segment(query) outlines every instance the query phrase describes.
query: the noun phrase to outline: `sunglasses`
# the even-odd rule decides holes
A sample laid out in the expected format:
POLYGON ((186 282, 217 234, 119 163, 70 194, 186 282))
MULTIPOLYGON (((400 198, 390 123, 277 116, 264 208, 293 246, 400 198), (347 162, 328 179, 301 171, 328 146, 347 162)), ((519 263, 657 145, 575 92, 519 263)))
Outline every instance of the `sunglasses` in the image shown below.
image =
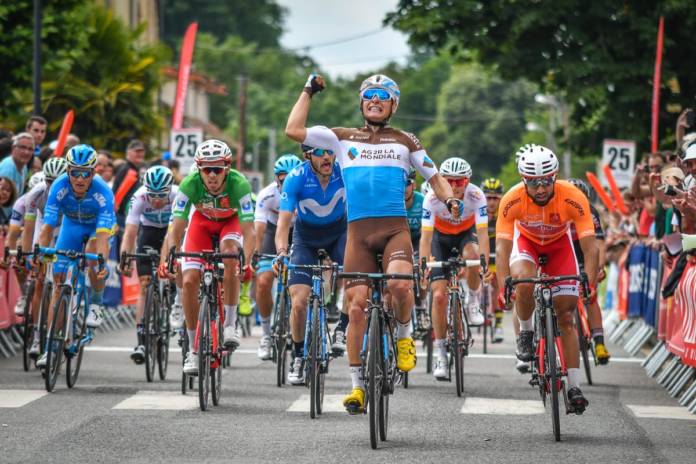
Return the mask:
POLYGON ((392 98, 389 92, 383 89, 376 88, 367 89, 361 93, 361 98, 364 100, 372 100, 376 96, 381 101, 387 101, 392 98))
POLYGON ((327 155, 331 156, 335 153, 331 150, 317 148, 309 152, 312 156, 315 156, 320 157, 325 155, 323 154, 329 154, 327 155))
POLYGON ((148 192, 147 194, 150 199, 159 200, 168 198, 169 194, 169 192, 158 193, 154 193, 148 192))
POLYGON ((469 182, 469 178, 458 178, 456 179, 447 179, 447 181, 451 186, 456 187, 462 187, 466 186, 469 182))
POLYGON ((549 176, 547 177, 524 178, 524 183, 528 186, 535 188, 542 186, 544 187, 548 187, 554 184, 555 180, 555 176, 549 176))
POLYGON ((77 179, 81 178, 84 179, 90 178, 92 175, 92 171, 90 170, 70 170, 69 173, 70 177, 77 179))
POLYGON ((208 166, 206 167, 201 167, 200 170, 202 173, 208 175, 212 173, 218 175, 222 174, 225 170, 227 168, 220 166, 208 166))

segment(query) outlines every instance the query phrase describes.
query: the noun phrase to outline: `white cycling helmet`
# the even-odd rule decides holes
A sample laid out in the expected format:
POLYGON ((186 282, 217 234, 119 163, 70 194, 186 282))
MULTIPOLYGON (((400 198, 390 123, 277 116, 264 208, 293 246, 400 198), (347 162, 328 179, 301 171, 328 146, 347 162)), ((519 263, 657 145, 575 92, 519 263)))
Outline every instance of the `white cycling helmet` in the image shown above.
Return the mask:
POLYGON ((558 172, 559 164, 557 157, 550 149, 539 145, 534 145, 519 156, 518 162, 518 171, 521 176, 526 177, 543 177, 553 175, 558 172))
POLYGON ((516 152, 515 155, 515 159, 516 163, 518 163, 521 156, 531 151, 533 148, 538 146, 537 144, 529 143, 527 143, 519 148, 516 152))
POLYGON ((44 173, 40 171, 41 172, 37 172, 31 176, 28 182, 28 190, 31 190, 39 183, 44 180, 44 173))
POLYGON ((394 80, 383 74, 376 74, 371 76, 370 76, 363 81, 360 87, 360 93, 369 88, 378 88, 386 90, 389 94, 394 102, 395 105, 398 105, 400 97, 400 90, 398 84, 394 80))
POLYGON ((194 159, 197 164, 209 162, 225 161, 227 163, 231 163, 232 155, 230 149, 226 143, 215 139, 211 139, 203 142, 196 149, 194 159))
POLYGON ((472 169, 468 162, 461 158, 456 157, 452 157, 447 159, 441 164, 440 169, 440 174, 443 176, 454 177, 471 178, 472 174, 472 169))
POLYGON ((682 159, 682 161, 692 160, 696 159, 696 142, 691 142, 691 144, 686 148, 684 156, 682 159))
POLYGON ((55 179, 67 171, 67 162, 65 158, 52 157, 47 159, 42 168, 45 179, 55 179))

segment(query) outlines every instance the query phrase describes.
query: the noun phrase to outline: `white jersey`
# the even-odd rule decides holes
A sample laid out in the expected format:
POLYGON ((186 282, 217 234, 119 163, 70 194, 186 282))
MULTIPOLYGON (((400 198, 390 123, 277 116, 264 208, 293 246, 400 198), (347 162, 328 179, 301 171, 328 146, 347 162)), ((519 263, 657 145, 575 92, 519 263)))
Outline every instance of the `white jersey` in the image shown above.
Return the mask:
POLYGON ((26 199, 27 195, 25 194, 18 198, 15 202, 13 206, 10 222, 10 225, 13 225, 21 227, 24 223, 24 218, 26 210, 26 199))
POLYGON ((48 197, 49 190, 45 181, 41 181, 28 192, 24 195, 25 199, 25 218, 30 220, 37 218, 37 213, 44 214, 44 210, 48 197))
POLYGON ((423 230, 432 230, 434 229, 443 234, 450 235, 456 235, 465 231, 473 227, 487 227, 488 221, 487 205, 484 193, 479 187, 471 183, 469 183, 464 193, 464 197, 462 201, 463 207, 459 218, 455 219, 448 210, 446 205, 438 199, 432 191, 427 194, 423 202, 422 223, 423 230))
POLYGON ((140 225, 159 228, 165 228, 169 225, 172 214, 172 207, 176 196, 178 192, 178 186, 172 185, 166 204, 161 208, 157 209, 152 206, 148 196, 146 187, 142 186, 134 193, 130 200, 126 224, 140 225))
POLYGON ((257 196, 257 202, 254 217, 254 222, 268 223, 274 226, 277 225, 280 207, 281 197, 281 192, 276 182, 274 181, 262 189, 257 196))

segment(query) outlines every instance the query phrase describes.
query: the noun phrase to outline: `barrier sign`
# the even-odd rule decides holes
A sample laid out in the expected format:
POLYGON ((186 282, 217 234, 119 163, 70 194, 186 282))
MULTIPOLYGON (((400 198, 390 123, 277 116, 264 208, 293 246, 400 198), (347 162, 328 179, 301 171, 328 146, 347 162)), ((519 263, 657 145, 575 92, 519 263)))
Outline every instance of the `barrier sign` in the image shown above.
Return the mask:
MULTIPOLYGON (((630 187, 632 180, 635 166, 636 146, 634 141, 625 140, 605 139, 603 143, 602 165, 608 165, 612 171, 618 187, 630 187)), ((608 186, 608 183, 603 173, 600 170, 600 178, 603 186, 608 186)))
POLYGON ((203 142, 203 130, 200 128, 182 128, 180 129, 172 129, 170 135, 170 151, 173 159, 176 159, 180 164, 180 170, 185 176, 189 171, 190 167, 193 165, 196 148, 199 144, 203 142))

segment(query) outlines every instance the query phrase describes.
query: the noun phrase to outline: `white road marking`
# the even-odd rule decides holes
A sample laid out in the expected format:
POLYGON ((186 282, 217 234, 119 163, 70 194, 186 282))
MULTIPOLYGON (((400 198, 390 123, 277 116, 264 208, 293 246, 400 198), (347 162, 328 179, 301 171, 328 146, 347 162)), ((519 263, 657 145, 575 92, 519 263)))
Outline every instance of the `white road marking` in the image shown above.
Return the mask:
MULTIPOLYGON (((97 352, 112 352, 123 353, 127 352, 129 353, 133 351, 133 347, 117 346, 103 346, 98 345, 94 346, 86 346, 84 351, 97 352)), ((257 354, 257 350, 253 349, 237 349, 233 354, 257 354)), ((169 350, 170 353, 180 353, 181 349, 177 346, 178 347, 170 347, 169 350)))
MULTIPOLYGON (((332 395, 324 394, 322 413, 345 412, 345 408, 342 403, 343 395, 332 395)), ((296 401, 292 403, 286 411, 289 412, 299 412, 308 413, 310 410, 310 394, 302 394, 296 401)))
POLYGON ((0 408, 18 408, 30 403, 48 394, 45 390, 0 390, 0 408))
POLYGON ((510 415, 524 415, 541 414, 546 411, 540 400, 497 399, 492 398, 467 397, 460 412, 464 414, 510 415))
POLYGON ((179 392, 163 391, 138 391, 136 394, 115 405, 112 409, 127 410, 189 410, 199 408, 199 403, 197 394, 183 395, 179 392))
POLYGON ((668 419, 689 420, 696 420, 696 415, 689 412, 685 407, 677 406, 664 406, 642 405, 626 405, 633 413, 636 417, 643 418, 668 419))

